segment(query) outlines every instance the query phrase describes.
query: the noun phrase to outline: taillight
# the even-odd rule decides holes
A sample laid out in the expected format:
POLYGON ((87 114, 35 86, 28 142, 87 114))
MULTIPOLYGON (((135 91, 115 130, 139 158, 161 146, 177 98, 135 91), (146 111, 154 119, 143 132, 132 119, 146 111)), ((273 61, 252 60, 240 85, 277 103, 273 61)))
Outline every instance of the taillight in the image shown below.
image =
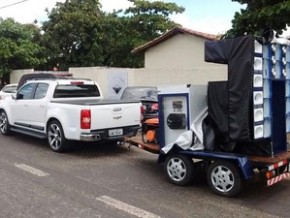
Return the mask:
POLYGON ((142 105, 141 108, 141 114, 143 115, 144 114, 146 110, 146 106, 142 105))
POLYGON ((152 103, 151 109, 154 111, 158 111, 158 103, 154 103, 153 105, 152 103))
POLYGON ((81 118, 80 123, 81 129, 90 129, 91 127, 91 111, 87 109, 83 109, 85 110, 81 110, 81 118))
POLYGON ((270 171, 267 171, 265 176, 266 176, 267 179, 269 179, 276 176, 276 171, 274 170, 270 171))
POLYGON ((140 109, 140 120, 143 120, 144 116, 145 110, 144 106, 141 106, 140 109))
POLYGON ((83 85, 85 83, 81 81, 73 81, 72 80, 71 85, 83 85))

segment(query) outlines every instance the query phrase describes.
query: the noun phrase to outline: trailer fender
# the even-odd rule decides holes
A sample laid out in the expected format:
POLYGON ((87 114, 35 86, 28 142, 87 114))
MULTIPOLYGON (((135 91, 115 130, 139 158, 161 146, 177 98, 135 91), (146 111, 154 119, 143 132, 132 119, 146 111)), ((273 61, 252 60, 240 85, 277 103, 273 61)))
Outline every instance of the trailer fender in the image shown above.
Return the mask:
POLYGON ((164 163, 168 155, 171 155, 173 153, 178 154, 181 150, 182 149, 175 144, 168 153, 164 153, 161 148, 158 158, 157 163, 162 164, 160 163, 164 163))

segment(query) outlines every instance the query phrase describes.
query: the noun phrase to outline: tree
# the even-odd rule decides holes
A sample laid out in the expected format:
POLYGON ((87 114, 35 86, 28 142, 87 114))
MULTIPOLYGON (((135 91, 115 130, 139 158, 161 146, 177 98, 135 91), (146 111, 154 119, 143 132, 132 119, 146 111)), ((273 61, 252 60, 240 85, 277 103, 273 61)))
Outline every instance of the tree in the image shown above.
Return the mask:
POLYGON ((36 26, 32 24, 21 24, 16 22, 11 18, 4 20, 0 17, 0 78, 8 77, 9 73, 14 69, 22 69, 36 67, 45 61, 39 55, 42 51, 41 46, 37 42, 40 36, 40 29, 36 26))
POLYGON ((231 0, 239 3, 247 5, 246 9, 242 9, 240 12, 236 12, 233 20, 232 21, 232 29, 226 33, 226 37, 240 36, 249 33, 254 34, 261 35, 263 31, 267 29, 271 29, 276 30, 277 34, 281 34, 286 28, 290 23, 290 1, 280 0, 261 0, 257 1, 249 0, 231 0))
POLYGON ((130 0, 133 4, 133 6, 124 11, 115 11, 112 13, 106 13, 102 11, 98 0, 68 0, 64 3, 58 3, 54 9, 48 13, 49 20, 43 23, 43 32, 44 30, 43 44, 48 50, 47 54, 49 61, 46 66, 50 68, 58 64, 62 70, 71 67, 105 66, 118 67, 135 67, 142 66, 143 61, 140 57, 131 55, 131 50, 135 47, 155 38, 169 29, 177 25, 169 19, 169 15, 173 13, 180 13, 184 11, 184 8, 180 7, 173 3, 166 3, 159 1, 153 2, 142 0, 130 0))
POLYGON ((169 19, 169 15, 176 13, 182 13, 185 9, 182 7, 178 6, 174 3, 165 3, 161 1, 152 1, 136 0, 128 0, 134 4, 134 6, 129 8, 125 10, 125 14, 129 16, 130 18, 131 29, 135 31, 140 37, 141 35, 143 40, 148 41, 159 36, 170 29, 179 25, 169 19))
POLYGON ((83 66, 94 66, 97 64, 101 64, 103 60, 102 53, 103 45, 100 44, 99 39, 104 37, 101 27, 101 21, 103 14, 100 10, 100 5, 98 0, 66 0, 66 3, 57 3, 55 9, 54 7, 50 13, 48 10, 48 16, 49 20, 43 23, 43 27, 42 28, 44 32, 42 43, 47 49, 47 55, 49 59, 45 67, 52 68, 58 64, 61 69, 67 69, 68 67, 83 66))
MULTIPOLYGON (((114 59, 117 66, 134 67, 143 67, 144 58, 142 54, 134 55, 129 52, 136 47, 148 42, 158 37, 167 31, 180 25, 170 20, 169 16, 175 13, 175 14, 184 12, 184 8, 179 6, 174 3, 165 3, 161 1, 132 0, 128 0, 134 4, 124 11, 119 12, 119 16, 123 13, 126 15, 122 18, 122 21, 124 29, 121 31, 123 35, 123 40, 120 41, 119 46, 123 58, 119 58, 117 57, 114 59), (116 60, 120 60, 118 64, 117 64, 116 60)), ((115 55, 119 53, 114 53, 115 55)))

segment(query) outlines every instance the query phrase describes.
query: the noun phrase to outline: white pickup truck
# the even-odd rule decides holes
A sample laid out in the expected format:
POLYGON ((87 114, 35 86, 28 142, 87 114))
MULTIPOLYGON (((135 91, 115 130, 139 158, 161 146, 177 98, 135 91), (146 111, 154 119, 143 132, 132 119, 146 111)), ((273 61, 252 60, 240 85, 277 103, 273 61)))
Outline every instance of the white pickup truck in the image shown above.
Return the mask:
POLYGON ((12 132, 16 132, 42 138, 47 138, 50 146, 53 151, 60 152, 65 150, 69 145, 69 141, 102 141, 111 140, 116 141, 123 140, 124 136, 129 137, 136 135, 141 123, 141 103, 136 101, 105 100, 97 83, 93 81, 84 79, 55 79, 53 80, 37 80, 28 82, 19 89, 16 94, 5 99, 0 102, 0 130, 3 135, 7 135, 12 132))

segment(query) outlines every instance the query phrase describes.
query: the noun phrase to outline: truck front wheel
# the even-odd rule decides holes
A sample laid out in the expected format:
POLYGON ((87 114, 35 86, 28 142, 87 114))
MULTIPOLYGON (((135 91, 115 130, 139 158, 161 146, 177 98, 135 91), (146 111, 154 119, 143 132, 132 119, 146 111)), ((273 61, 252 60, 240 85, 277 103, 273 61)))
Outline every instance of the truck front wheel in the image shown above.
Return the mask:
POLYGON ((167 157, 165 163, 165 168, 166 174, 170 182, 176 185, 181 185, 179 186, 187 185, 193 180, 194 168, 194 164, 191 158, 189 158, 183 155, 178 154, 174 154, 167 157))
POLYGON ((67 145, 68 141, 65 139, 62 127, 60 123, 58 121, 54 120, 49 123, 48 126, 47 130, 48 142, 52 150, 56 152, 60 152, 64 151, 67 147, 67 145))
POLYGON ((243 184, 243 182, 240 174, 236 166, 230 162, 226 161, 215 161, 209 166, 207 174, 207 180, 209 185, 214 192, 220 195, 231 197, 236 195, 241 191, 243 184))

